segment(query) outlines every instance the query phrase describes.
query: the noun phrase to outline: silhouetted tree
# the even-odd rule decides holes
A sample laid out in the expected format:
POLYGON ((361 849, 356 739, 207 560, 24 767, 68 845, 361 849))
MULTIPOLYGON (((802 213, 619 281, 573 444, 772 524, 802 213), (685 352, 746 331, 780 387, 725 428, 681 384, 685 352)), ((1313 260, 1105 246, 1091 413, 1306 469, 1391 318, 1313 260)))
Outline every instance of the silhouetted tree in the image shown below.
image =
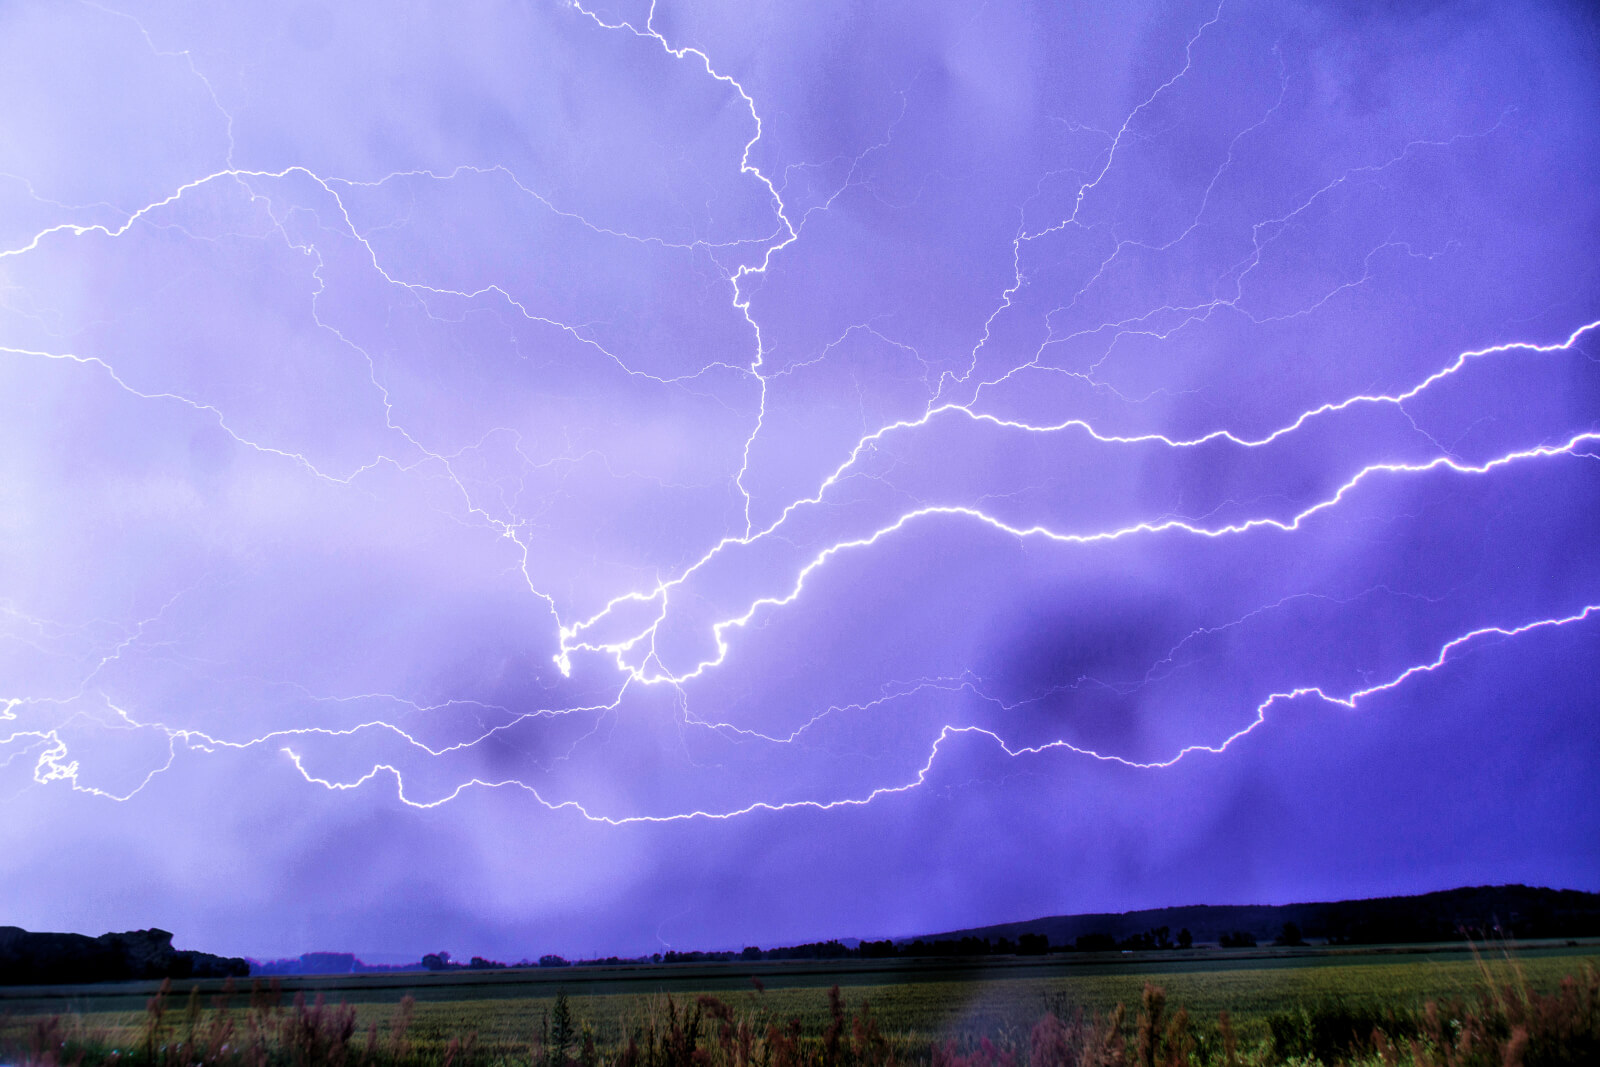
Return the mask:
POLYGON ((1049 941, 1047 936, 1042 934, 1024 933, 1019 936, 1018 943, 1018 953, 1024 955, 1042 955, 1049 953, 1049 941))
POLYGON ((566 1067, 568 1050, 573 1044, 576 1034, 567 994, 561 990, 556 997, 545 1027, 544 1042, 545 1059, 547 1067, 566 1067))
POLYGON ((1281 946, 1302 946, 1306 944, 1297 925, 1291 921, 1284 923, 1281 931, 1273 944, 1281 946))
POLYGON ((1177 944, 1180 949, 1188 949, 1192 947, 1193 941, 1193 934, 1186 928, 1181 928, 1177 936, 1177 944))

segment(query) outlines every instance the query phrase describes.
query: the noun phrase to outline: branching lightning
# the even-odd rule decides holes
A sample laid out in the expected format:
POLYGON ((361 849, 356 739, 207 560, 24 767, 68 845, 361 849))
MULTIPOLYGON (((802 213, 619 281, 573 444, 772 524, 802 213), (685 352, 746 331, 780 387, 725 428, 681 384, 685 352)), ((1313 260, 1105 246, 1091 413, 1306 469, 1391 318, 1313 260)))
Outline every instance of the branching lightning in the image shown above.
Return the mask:
MULTIPOLYGON (((1488 644, 1593 622, 1595 589, 1578 588, 1544 615, 1483 618, 1373 685, 1273 688, 1252 707, 1206 709, 1234 725, 1151 760, 1062 738, 1023 745, 1005 729, 958 719, 901 738, 912 775, 796 799, 773 799, 760 779, 741 783, 740 803, 645 802, 636 811, 579 798, 550 768, 607 744, 601 729, 658 691, 674 694, 680 732, 782 754, 802 752, 825 721, 874 719, 936 696, 1018 708, 987 695, 971 663, 811 705, 779 725, 699 700, 703 688, 741 670, 744 648, 760 651, 764 627, 815 598, 824 573, 846 560, 887 569, 911 533, 934 528, 955 543, 1012 541, 1060 559, 1125 542, 1131 552, 1262 543, 1289 554, 1318 523, 1383 494, 1492 493, 1597 454, 1600 413, 1576 409, 1468 459, 1444 445, 1415 412, 1425 401, 1449 407, 1483 374, 1511 382, 1554 362, 1580 363, 1600 320, 1566 310, 1559 330, 1528 328, 1466 350, 1411 352, 1415 370, 1260 420, 1218 411, 1200 432, 1175 432, 1156 411, 1130 431, 1119 414, 1181 389, 1162 384, 1134 397, 1107 377, 1115 346, 1140 339, 1181 349, 1203 326, 1227 319, 1254 328, 1317 317, 1375 285, 1384 256, 1432 262, 1458 246, 1385 232, 1352 237, 1344 276, 1309 275, 1278 310, 1246 299, 1276 253, 1356 185, 1391 181, 1420 158, 1483 147, 1511 121, 1460 124, 1366 145, 1359 161, 1285 179, 1275 205, 1233 223, 1238 245, 1201 258, 1207 298, 1150 290, 1109 312, 1091 310, 1118 270, 1137 257, 1182 251, 1217 229, 1226 183, 1251 166, 1250 146, 1279 135, 1293 82, 1278 44, 1269 47, 1275 71, 1253 112, 1226 131, 1171 234, 1158 241, 1128 239, 1090 217, 1120 186, 1138 148, 1194 121, 1182 96, 1233 17, 1222 3, 1183 36, 1182 52, 1142 87, 1087 160, 1054 160, 993 255, 1009 264, 970 331, 938 355, 913 345, 892 316, 850 323, 817 348, 796 353, 764 302, 769 285, 816 241, 822 214, 851 212, 869 172, 931 108, 916 81, 901 89, 894 121, 824 165, 789 156, 789 102, 758 100, 760 79, 660 30, 655 0, 641 24, 571 2, 565 17, 651 67, 651 77, 709 82, 738 112, 748 139, 725 147, 723 180, 765 206, 771 228, 715 240, 641 231, 569 205, 524 164, 480 158, 339 175, 305 163, 241 167, 240 124, 194 49, 167 48, 135 20, 150 55, 182 61, 225 121, 224 161, 110 224, 65 203, 24 173, 4 173, 56 220, 1 251, 0 369, 60 368, 63 391, 109 385, 137 416, 193 434, 213 426, 254 462, 280 466, 351 505, 410 486, 423 510, 494 544, 494 564, 548 617, 548 631, 517 636, 551 676, 549 700, 494 701, 315 686, 273 676, 307 707, 390 705, 385 715, 261 728, 246 718, 200 729, 189 714, 112 677, 123 662, 156 649, 152 638, 194 586, 130 627, 42 619, 7 601, 0 642, 54 668, 0 685, 0 771, 31 763, 30 783, 127 803, 192 757, 273 755, 271 769, 338 794, 390 781, 402 806, 436 810, 477 787, 523 792, 541 809, 612 827, 857 808, 925 788, 958 741, 987 742, 1010 760, 1062 756, 1154 774, 1198 754, 1222 756, 1290 703, 1315 701, 1354 711, 1488 644), (284 427, 255 428, 237 412, 250 395, 177 386, 117 347, 115 330, 55 331, 20 298, 35 266, 125 247, 172 230, 191 242, 227 240, 294 254, 307 285, 296 297, 318 339, 362 368, 362 404, 382 412, 382 444, 360 461, 332 464, 284 427), (684 274, 713 274, 749 346, 739 360, 689 351, 664 372, 603 341, 592 320, 550 310, 537 284, 513 277, 465 286, 385 232, 406 220, 365 224, 365 204, 424 186, 445 197, 469 180, 495 184, 615 256, 658 256, 684 274), (614 441, 639 414, 605 392, 633 388, 663 407, 686 398, 727 409, 739 430, 718 444, 719 483, 737 514, 718 533, 625 561, 606 559, 585 537, 562 542, 544 531, 581 491, 626 477, 614 441), (1019 521, 955 477, 966 456, 947 454, 949 492, 904 491, 891 474, 956 433, 973 433, 993 448, 1056 449, 1075 458, 1049 477, 1090 483, 1101 465, 1179 463, 1194 454, 1226 465, 1339 443, 1308 465, 1321 480, 1296 496, 1264 482, 1203 501, 1139 501, 1139 518, 1108 522, 1091 510, 1052 510, 1002 486, 1001 469, 982 470, 986 488, 1030 515, 1019 521), (487 419, 456 439, 427 420, 395 355, 423 332, 489 322, 523 345, 522 329, 594 377, 595 428, 566 426, 535 443, 533 429, 487 419), (849 359, 854 346, 914 363, 918 403, 872 417, 858 381, 863 432, 816 445, 818 478, 775 500, 763 493, 763 447, 797 449, 774 428, 784 391, 849 359), (156 753, 112 787, 79 752, 78 731, 154 739, 156 753), (1050 404, 1050 418, 1019 415, 1007 391, 1062 377, 1094 402, 1050 404), (1389 411, 1406 420, 1425 454, 1372 444, 1383 459, 1360 460, 1367 417, 1389 411), (221 237, 198 238, 184 226, 210 197, 232 205, 221 237), (373 325, 337 306, 358 283, 384 295, 373 325), (1053 176, 1076 174, 1043 226, 1024 225, 1053 176), (533 736, 514 775, 480 772, 500 751, 533 736), (1096 347, 1076 370, 1054 364, 1054 356, 1090 340, 1096 347), (790 181, 809 171, 825 189, 808 208, 790 181), (556 584, 578 559, 597 564, 570 593, 556 584), (1076 267, 1051 289, 1041 279, 1063 259, 1076 267), (510 475, 492 466, 497 447, 515 455, 510 475), (668 634, 707 649, 692 655, 669 647, 668 634), (1031 323, 1025 343, 1005 331, 1031 323), (569 721, 584 729, 543 736, 569 721)), ((1157 680, 1185 641, 1256 617, 1221 605, 1138 676, 1157 680)), ((664 497, 706 483, 639 475, 664 497)), ((1307 596, 1346 603, 1307 580, 1268 605, 1307 596)), ((1485 408, 1482 423, 1512 422, 1485 408)))

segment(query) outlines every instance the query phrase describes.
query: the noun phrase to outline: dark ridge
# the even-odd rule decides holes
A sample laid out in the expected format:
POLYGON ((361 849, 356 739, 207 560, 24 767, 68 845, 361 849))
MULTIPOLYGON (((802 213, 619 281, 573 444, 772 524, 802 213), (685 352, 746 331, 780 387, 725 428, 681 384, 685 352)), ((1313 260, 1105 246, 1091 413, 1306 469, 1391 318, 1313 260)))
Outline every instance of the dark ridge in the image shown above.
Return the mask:
POLYGON ((1084 938, 1090 947, 1120 944, 1166 928, 1170 936, 1187 929, 1195 943, 1244 942, 1235 935, 1244 934, 1263 945, 1280 939, 1291 923, 1300 937, 1336 944, 1416 943, 1460 940, 1464 938, 1543 938, 1600 936, 1600 893, 1511 885, 1460 888, 1417 895, 1279 905, 1194 905, 1127 912, 1054 916, 894 940, 901 951, 915 940, 959 943, 964 937, 993 942, 1044 936, 1052 947, 1074 947, 1084 938))
MULTIPOLYGON (((1043 954, 1058 951, 1159 950, 1218 943, 1225 948, 1264 944, 1297 945, 1308 941, 1352 945, 1422 943, 1473 940, 1600 937, 1600 893, 1514 885, 1461 888, 1418 895, 1280 905, 1193 905, 1126 912, 1053 916, 926 935, 873 941, 839 940, 769 948, 750 946, 740 951, 675 951, 636 957, 570 961, 581 965, 668 964, 770 960, 824 960, 1043 954)), ((158 929, 105 934, 97 938, 76 934, 28 932, 16 927, 0 927, 0 985, 44 985, 145 980, 416 971, 508 970, 507 964, 476 957, 462 964, 443 952, 426 955, 418 963, 398 966, 368 965, 349 953, 310 952, 298 958, 261 962, 172 949, 172 934, 158 929)), ((513 963, 509 968, 564 967, 571 963, 558 955, 513 963)))
POLYGON ((95 938, 73 933, 29 932, 17 927, 0 926, 0 985, 54 985, 139 980, 242 977, 249 975, 249 964, 243 959, 221 957, 201 952, 174 950, 171 933, 158 929, 105 934, 95 938))

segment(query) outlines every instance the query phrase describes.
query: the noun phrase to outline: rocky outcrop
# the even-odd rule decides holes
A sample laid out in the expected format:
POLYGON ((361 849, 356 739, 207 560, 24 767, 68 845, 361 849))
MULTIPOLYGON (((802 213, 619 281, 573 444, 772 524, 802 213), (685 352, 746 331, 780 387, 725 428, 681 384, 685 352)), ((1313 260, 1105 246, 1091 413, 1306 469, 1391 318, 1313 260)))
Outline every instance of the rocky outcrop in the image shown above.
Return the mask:
POLYGON ((96 938, 70 933, 32 933, 16 927, 0 927, 0 985, 68 984, 133 980, 241 977, 249 975, 249 966, 244 959, 222 957, 200 952, 174 950, 171 933, 157 929, 104 934, 96 938))

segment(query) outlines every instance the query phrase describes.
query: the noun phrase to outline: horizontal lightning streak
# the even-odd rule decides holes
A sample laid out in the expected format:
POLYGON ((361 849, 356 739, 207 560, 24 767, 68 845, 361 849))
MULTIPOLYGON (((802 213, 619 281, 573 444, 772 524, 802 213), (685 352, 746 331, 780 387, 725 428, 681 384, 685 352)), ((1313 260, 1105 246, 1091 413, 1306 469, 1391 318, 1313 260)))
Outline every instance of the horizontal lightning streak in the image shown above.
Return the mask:
MULTIPOLYGON (((620 642, 591 644, 577 641, 564 644, 563 655, 579 649, 613 655, 616 666, 641 682, 681 684, 724 662, 729 650, 724 631, 747 625, 762 608, 787 605, 799 597, 810 574, 842 551, 871 546, 919 519, 936 516, 954 516, 968 519, 1017 537, 1039 537, 1061 544, 1093 544, 1138 535, 1175 531, 1213 538, 1269 528, 1287 532, 1297 531, 1306 520, 1341 503, 1350 492, 1374 474, 1415 474, 1444 469, 1463 474, 1484 474, 1499 467, 1531 459, 1573 454, 1579 444, 1600 440, 1600 433, 1581 433, 1558 445, 1543 445, 1502 455, 1475 466, 1444 455, 1422 463, 1377 463, 1366 466, 1340 486, 1333 495, 1306 508, 1287 520, 1261 516, 1210 528, 1179 519, 1137 523, 1111 530, 1086 533, 1059 532, 1042 525, 1016 526, 978 509, 960 505, 932 505, 905 512, 900 518, 864 537, 838 542, 822 550, 800 570, 791 591, 783 596, 758 598, 743 615, 715 623, 711 628, 719 654, 682 673, 645 674, 642 669, 628 666, 622 657, 665 618, 665 595, 657 617, 646 630, 620 642)), ((635 595, 640 601, 654 599, 635 595)))
MULTIPOLYGON (((299 727, 274 730, 242 741, 221 738, 200 730, 167 726, 159 723, 137 721, 128 711, 107 702, 121 724, 120 729, 153 729, 165 735, 168 748, 167 762, 148 773, 135 788, 121 795, 79 782, 79 762, 67 760, 68 749, 58 730, 18 731, 0 739, 0 747, 28 738, 34 748, 42 744, 50 746, 38 756, 34 776, 35 782, 68 781, 74 791, 121 802, 131 799, 174 764, 180 743, 189 750, 211 753, 219 749, 241 751, 292 738, 346 738, 373 731, 389 732, 432 758, 467 750, 530 720, 588 713, 602 714, 616 710, 628 688, 625 682, 614 700, 607 704, 519 713, 506 722, 487 729, 475 737, 433 748, 397 725, 384 720, 372 720, 343 728, 299 727)), ((0 708, 0 720, 16 720, 14 708, 31 702, 20 698, 10 698, 0 708)))
POLYGON ((1138 761, 1077 746, 1063 740, 1013 748, 997 732, 980 726, 942 726, 924 763, 908 782, 875 788, 863 796, 828 800, 758 801, 738 808, 715 812, 700 809, 663 815, 612 816, 593 813, 578 800, 550 801, 532 786, 515 779, 492 781, 474 778, 455 787, 449 794, 428 802, 406 796, 404 776, 394 765, 379 763, 353 781, 336 781, 308 772, 301 756, 290 748, 281 749, 306 781, 334 791, 355 790, 385 774, 395 777, 398 800, 410 807, 427 810, 443 806, 473 787, 518 789, 529 794, 543 807, 552 812, 572 811, 588 822, 616 826, 671 823, 695 820, 727 820, 758 813, 809 809, 823 811, 866 806, 884 797, 912 792, 926 783, 947 740, 963 735, 979 735, 993 740, 1007 757, 1016 758, 1057 750, 1137 770, 1166 770, 1194 753, 1220 754, 1264 723, 1269 709, 1279 703, 1310 696, 1354 710, 1363 699, 1395 689, 1413 677, 1439 670, 1455 652, 1471 642, 1490 635, 1512 638, 1538 630, 1580 623, 1600 612, 1600 604, 1593 604, 1567 616, 1535 620, 1515 627, 1484 626, 1447 641, 1432 660, 1407 667, 1388 681, 1340 695, 1312 686, 1274 692, 1257 705, 1253 720, 1217 744, 1189 744, 1164 761, 1138 761))
POLYGON ((21 348, 0 345, 0 354, 44 359, 97 367, 121 389, 138 399, 171 401, 209 416, 220 429, 237 444, 260 453, 290 460, 321 480, 341 485, 349 485, 354 479, 386 462, 395 462, 385 456, 360 466, 344 476, 329 473, 321 469, 303 454, 273 447, 245 437, 231 426, 223 412, 212 404, 197 401, 183 395, 165 391, 149 392, 138 389, 125 380, 112 365, 99 357, 21 348))

